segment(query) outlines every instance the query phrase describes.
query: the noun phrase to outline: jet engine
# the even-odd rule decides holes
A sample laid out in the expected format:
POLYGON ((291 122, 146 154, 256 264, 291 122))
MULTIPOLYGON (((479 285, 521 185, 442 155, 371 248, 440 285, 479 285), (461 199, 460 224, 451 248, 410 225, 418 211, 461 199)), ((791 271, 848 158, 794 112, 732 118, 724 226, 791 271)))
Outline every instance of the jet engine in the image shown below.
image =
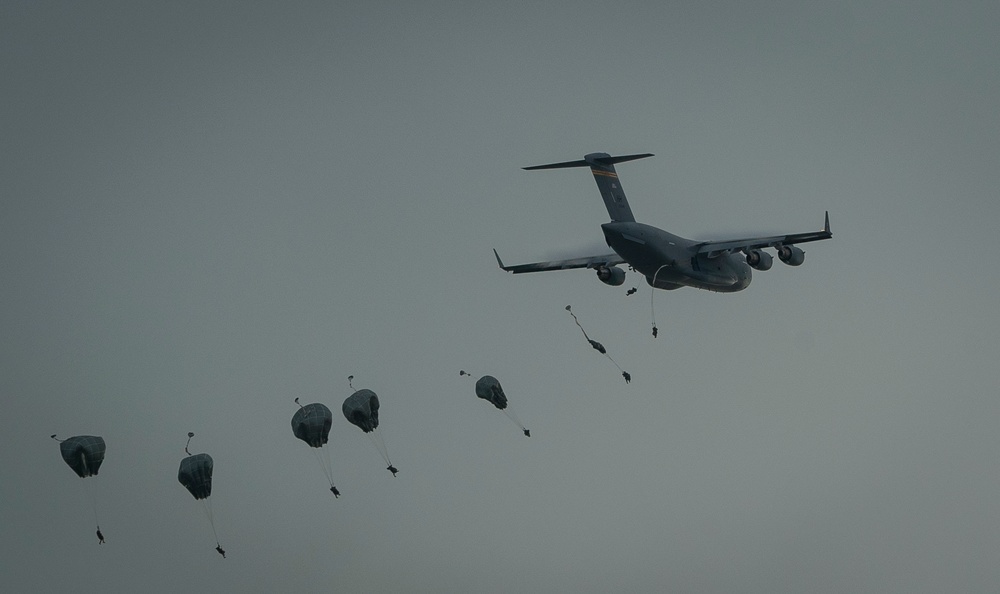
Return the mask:
POLYGON ((626 274, 624 270, 615 266, 606 267, 604 266, 596 267, 596 274, 601 282, 613 286, 619 286, 623 284, 625 280, 626 274))
POLYGON ((756 270, 765 271, 771 269, 774 260, 770 254, 759 250, 751 250, 746 253, 746 260, 749 265, 756 270))
POLYGON ((784 245, 777 248, 778 258, 784 263, 791 266, 800 266, 804 261, 804 251, 792 245, 784 245))

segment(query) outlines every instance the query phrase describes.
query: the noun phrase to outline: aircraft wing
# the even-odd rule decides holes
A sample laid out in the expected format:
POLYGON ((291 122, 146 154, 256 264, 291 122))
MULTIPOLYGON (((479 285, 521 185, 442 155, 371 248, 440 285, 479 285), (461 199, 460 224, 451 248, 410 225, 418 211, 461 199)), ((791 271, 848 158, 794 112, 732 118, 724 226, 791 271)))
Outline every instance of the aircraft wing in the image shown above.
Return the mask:
POLYGON ((509 266, 504 265, 495 249, 493 250, 500 268, 504 270, 515 274, 532 272, 585 268, 594 268, 626 263, 618 254, 610 254, 577 258, 572 259, 541 262, 509 266))
POLYGON ((829 216, 828 211, 825 216, 824 230, 819 231, 793 234, 720 241, 710 241, 701 243, 696 246, 698 253, 706 254, 710 257, 715 257, 724 253, 730 253, 753 249, 757 249, 802 243, 830 239, 832 235, 830 228, 829 216))

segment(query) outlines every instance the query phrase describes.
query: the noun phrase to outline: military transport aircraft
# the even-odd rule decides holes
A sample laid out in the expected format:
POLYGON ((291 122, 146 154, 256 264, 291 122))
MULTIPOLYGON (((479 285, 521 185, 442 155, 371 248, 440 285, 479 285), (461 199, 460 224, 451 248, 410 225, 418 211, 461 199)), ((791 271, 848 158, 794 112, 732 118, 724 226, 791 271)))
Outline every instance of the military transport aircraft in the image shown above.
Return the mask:
POLYGON ((782 262, 794 267, 804 263, 804 252, 796 244, 832 238, 827 211, 823 231, 719 241, 694 241, 677 236, 652 226, 636 222, 619 181, 614 164, 654 156, 648 153, 619 156, 612 156, 606 153, 591 153, 581 160, 528 167, 524 170, 590 167, 611 218, 610 222, 601 225, 607 244, 615 252, 610 254, 508 266, 504 265, 495 249, 494 253, 501 269, 515 274, 531 272, 584 268, 595 270, 599 279, 607 285, 618 286, 624 283, 626 271, 616 265, 626 264, 646 277, 647 283, 654 288, 671 290, 686 286, 718 292, 735 292, 746 288, 751 282, 751 268, 763 271, 771 269, 773 258, 764 248, 773 248, 782 262))

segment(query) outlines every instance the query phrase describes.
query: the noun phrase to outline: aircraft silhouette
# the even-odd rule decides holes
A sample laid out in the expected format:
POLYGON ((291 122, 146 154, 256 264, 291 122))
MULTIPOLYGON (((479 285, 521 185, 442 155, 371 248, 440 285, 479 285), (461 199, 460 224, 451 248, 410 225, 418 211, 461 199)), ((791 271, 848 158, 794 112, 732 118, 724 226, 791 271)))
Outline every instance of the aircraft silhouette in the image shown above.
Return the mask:
POLYGON ((832 235, 827 211, 823 231, 719 241, 695 241, 675 235, 653 226, 636 222, 619 181, 614 164, 654 156, 648 153, 618 156, 612 156, 606 153, 590 153, 583 160, 524 167, 529 170, 590 167, 611 218, 610 222, 601 225, 607 244, 615 252, 610 254, 506 266, 494 248, 494 254, 501 269, 515 274, 581 268, 593 269, 603 283, 617 287, 625 282, 625 270, 617 266, 624 263, 644 275, 648 284, 655 288, 671 290, 687 286, 718 292, 733 292, 745 289, 752 280, 751 268, 764 271, 771 268, 774 258, 763 249, 772 248, 783 263, 799 267, 804 261, 804 252, 796 244, 829 239, 832 235))

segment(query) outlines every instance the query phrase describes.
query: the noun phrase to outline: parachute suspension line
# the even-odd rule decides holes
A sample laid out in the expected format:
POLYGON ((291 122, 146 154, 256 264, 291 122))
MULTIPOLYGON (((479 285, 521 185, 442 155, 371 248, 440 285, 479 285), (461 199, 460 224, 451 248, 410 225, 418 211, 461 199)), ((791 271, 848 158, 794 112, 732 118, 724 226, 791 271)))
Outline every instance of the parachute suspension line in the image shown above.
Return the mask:
POLYGON ((374 436, 374 431, 370 432, 366 432, 365 435, 380 454, 384 459, 385 457, 379 445, 374 436))
POLYGON ((96 499, 94 492, 94 487, 91 486, 91 482, 84 479, 81 479, 84 485, 84 489, 87 493, 90 501, 97 529, 100 530, 100 525, 97 508, 96 499))
POLYGON ((326 447, 324 448, 318 448, 323 451, 319 453, 324 470, 331 488, 334 487, 332 464, 330 449, 326 447))
POLYGON ((313 452, 313 454, 321 468, 329 483, 331 488, 334 487, 331 458, 328 448, 310 448, 313 452))
POLYGON ((382 450, 385 454, 385 459, 388 465, 392 467, 392 464, 389 455, 387 446, 384 439, 384 435, 382 431, 373 431, 373 433, 378 433, 375 437, 376 439, 381 445, 382 450))
POLYGON ((520 420, 518 416, 509 407, 504 409, 503 408, 503 412, 520 428, 524 435, 530 437, 530 432, 523 424, 520 420))
POLYGON ((376 436, 377 440, 381 443, 383 451, 385 452, 385 457, 388 464, 391 465, 391 460, 389 455, 387 446, 384 439, 384 436, 380 430, 376 436))
POLYGON ((194 435, 193 431, 188 433, 188 438, 187 442, 185 446, 185 451, 190 457, 191 453, 189 451, 189 446, 190 442, 194 435))
POLYGON ((504 414, 510 419, 523 431, 527 430, 518 417, 515 412, 511 410, 509 406, 503 410, 504 414))
POLYGON ((387 448, 380 431, 374 430, 366 433, 366 434, 385 461, 387 465, 391 466, 392 464, 388 454, 387 448))
POLYGON ((620 372, 624 373, 624 371, 611 356, 606 353, 605 352, 605 356, 617 367, 620 372))
POLYGON ((354 390, 352 382, 354 378, 353 374, 348 376, 349 386, 353 392, 354 390))
POLYGON ((609 355, 605 352, 604 354, 617 368, 626 381, 626 383, 630 383, 631 379, 631 375, 627 372, 623 370, 621 366, 609 355))
POLYGON ((217 545, 221 546, 219 540, 216 528, 214 524, 214 516, 211 497, 208 497, 201 500, 202 508, 211 526, 215 540, 217 541, 217 545))
POLYGON ((669 264, 665 264, 660 266, 654 274, 652 283, 651 284, 651 298, 650 302, 651 306, 652 334, 655 339, 658 334, 658 330, 655 319, 654 300, 656 279, 659 272, 665 267, 669 266, 669 264))
POLYGON ((332 470, 328 460, 329 458, 327 453, 321 450, 324 448, 313 448, 314 456, 322 471, 330 483, 332 483, 332 470))

